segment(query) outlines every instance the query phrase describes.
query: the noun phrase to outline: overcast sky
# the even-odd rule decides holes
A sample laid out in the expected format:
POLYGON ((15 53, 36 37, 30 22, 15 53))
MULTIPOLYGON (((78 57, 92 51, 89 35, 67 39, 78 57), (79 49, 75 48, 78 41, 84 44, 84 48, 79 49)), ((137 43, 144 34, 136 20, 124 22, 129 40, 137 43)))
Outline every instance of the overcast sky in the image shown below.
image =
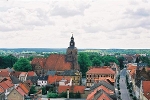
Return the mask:
POLYGON ((25 47, 32 48, 66 48, 69 46, 70 38, 73 32, 77 49, 78 48, 137 48, 146 48, 146 49, 150 48, 150 0, 57 0, 0 0, 0 48, 27 48, 25 47))

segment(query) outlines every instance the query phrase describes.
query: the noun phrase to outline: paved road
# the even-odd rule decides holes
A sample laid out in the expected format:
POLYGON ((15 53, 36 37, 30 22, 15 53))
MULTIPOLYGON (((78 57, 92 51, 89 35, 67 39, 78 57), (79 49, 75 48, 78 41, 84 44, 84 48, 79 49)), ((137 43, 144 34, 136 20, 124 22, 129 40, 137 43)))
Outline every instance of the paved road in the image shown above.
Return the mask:
POLYGON ((123 69, 120 73, 120 85, 121 99, 124 100, 131 100, 129 94, 128 89, 127 91, 126 80, 126 69, 123 69))

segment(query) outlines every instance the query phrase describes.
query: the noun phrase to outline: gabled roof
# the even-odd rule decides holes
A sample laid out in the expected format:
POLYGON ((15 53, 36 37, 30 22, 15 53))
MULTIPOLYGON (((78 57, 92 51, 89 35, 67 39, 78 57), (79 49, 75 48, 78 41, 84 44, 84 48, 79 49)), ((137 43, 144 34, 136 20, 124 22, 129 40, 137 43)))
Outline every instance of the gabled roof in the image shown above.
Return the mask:
POLYGON ((11 80, 8 80, 4 81, 6 85, 10 87, 10 88, 14 86, 14 85, 11 80))
POLYGON ((63 79, 67 79, 72 77, 69 76, 56 76, 58 75, 53 76, 49 75, 48 78, 48 84, 52 84, 59 81, 63 79))
POLYGON ((58 86, 58 93, 66 92, 68 88, 69 90, 69 92, 78 93, 79 92, 80 93, 84 93, 85 87, 86 86, 79 86, 75 85, 77 86, 58 86))
POLYGON ((71 70, 71 66, 72 66, 71 62, 67 62, 65 59, 65 55, 59 54, 51 54, 47 59, 45 66, 46 69, 49 70, 57 70, 62 71, 67 70, 71 70))
POLYGON ((22 73, 18 76, 25 76, 29 73, 25 72, 20 72, 22 73))
POLYGON ((27 94, 20 86, 17 86, 16 89, 17 92, 23 96, 27 94))
POLYGON ((0 72, 9 72, 9 70, 7 69, 0 69, 0 72))
POLYGON ((144 96, 149 100, 150 98, 150 81, 142 81, 142 85, 144 96))
POLYGON ((32 65, 37 65, 38 64, 43 68, 44 68, 46 60, 48 59, 46 58, 41 57, 39 58, 34 58, 31 62, 32 65))
POLYGON ((19 84, 21 82, 18 78, 14 76, 10 76, 10 80, 11 79, 13 84, 19 84))
POLYGON ((130 64, 128 64, 127 70, 130 70, 138 68, 137 67, 137 66, 130 64))
POLYGON ((9 87, 5 82, 1 82, 0 85, 4 90, 8 89, 9 87))
POLYGON ((4 90, 0 85, 0 94, 4 92, 4 90))
POLYGON ((114 99, 110 98, 108 94, 101 89, 102 90, 97 91, 97 93, 95 94, 93 99, 91 100, 112 100, 114 99))
POLYGON ((19 76, 21 73, 22 72, 14 71, 10 73, 10 76, 14 76, 18 78, 19 78, 19 76))
POLYGON ((92 68, 86 72, 88 73, 86 74, 115 74, 115 70, 114 72, 111 68, 99 67, 100 68, 96 67, 98 68, 92 68))
POLYGON ((105 81, 99 81, 101 82, 97 83, 90 87, 90 90, 93 90, 102 85, 109 89, 113 91, 115 91, 114 86, 113 86, 105 81))
POLYGON ((29 86, 25 83, 20 83, 19 86, 27 95, 29 91, 30 90, 29 86))
POLYGON ((36 76, 36 73, 33 71, 29 71, 28 74, 28 76, 36 76))
POLYGON ((9 72, 0 72, 0 76, 3 77, 9 77, 9 72))

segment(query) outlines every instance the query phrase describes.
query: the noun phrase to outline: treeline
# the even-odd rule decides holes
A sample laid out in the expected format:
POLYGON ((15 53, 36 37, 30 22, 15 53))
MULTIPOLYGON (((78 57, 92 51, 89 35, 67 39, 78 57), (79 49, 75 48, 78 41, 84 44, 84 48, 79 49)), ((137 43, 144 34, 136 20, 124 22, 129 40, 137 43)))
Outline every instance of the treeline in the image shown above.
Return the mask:
POLYGON ((32 68, 30 64, 30 61, 34 58, 32 56, 28 58, 21 58, 19 59, 13 56, 13 55, 10 55, 6 56, 0 56, 0 69, 13 68, 17 71, 22 71, 27 72, 32 70, 32 68))
POLYGON ((109 66, 110 64, 110 62, 116 62, 114 63, 119 64, 119 62, 116 57, 108 55, 102 56, 98 53, 93 52, 95 53, 87 52, 80 52, 78 56, 78 62, 80 66, 80 70, 81 70, 83 76, 85 76, 87 71, 89 70, 87 69, 91 66, 100 66, 98 67, 105 66, 109 66))

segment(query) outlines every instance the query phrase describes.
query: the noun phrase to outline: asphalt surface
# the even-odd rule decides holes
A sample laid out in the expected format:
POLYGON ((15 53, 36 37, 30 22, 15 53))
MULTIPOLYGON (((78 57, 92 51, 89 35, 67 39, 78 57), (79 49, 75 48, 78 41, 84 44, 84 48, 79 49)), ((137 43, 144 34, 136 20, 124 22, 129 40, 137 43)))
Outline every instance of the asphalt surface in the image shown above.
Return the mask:
POLYGON ((127 91, 126 80, 126 76, 127 72, 126 74, 126 69, 123 69, 120 73, 120 85, 121 99, 124 100, 131 100, 129 94, 128 89, 127 91))

